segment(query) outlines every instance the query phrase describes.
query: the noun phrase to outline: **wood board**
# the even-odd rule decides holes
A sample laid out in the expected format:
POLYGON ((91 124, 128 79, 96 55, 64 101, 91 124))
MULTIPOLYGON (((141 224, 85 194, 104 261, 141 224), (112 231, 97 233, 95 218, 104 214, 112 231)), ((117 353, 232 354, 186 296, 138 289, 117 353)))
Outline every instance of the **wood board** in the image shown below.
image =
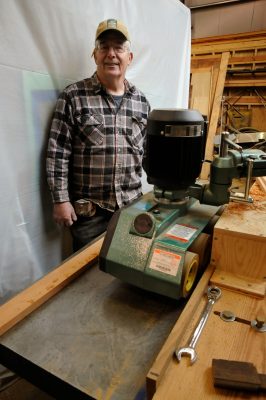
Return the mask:
POLYGON ((211 284, 216 285, 216 286, 237 292, 245 293, 247 295, 262 299, 266 296, 266 281, 260 280, 250 277, 243 276, 235 273, 230 273, 216 268, 210 280, 211 284))
POLYGON ((209 119, 210 111, 211 99, 212 77, 212 67, 208 68, 201 69, 203 68, 197 70, 192 73, 191 82, 191 95, 190 108, 197 110, 203 115, 207 116, 209 119))
POLYGON ((225 51, 231 51, 245 52, 249 50, 251 51, 254 49, 266 49, 266 30, 245 33, 241 34, 236 34, 216 36, 192 40, 192 56, 196 57, 204 55, 211 54, 221 53, 225 51))
POLYGON ((163 346, 156 358, 152 366, 147 375, 146 380, 147 393, 148 399, 151 399, 161 383, 164 377, 170 363, 172 359, 174 350, 181 342, 184 330, 189 326, 191 322, 191 318, 197 310, 199 300, 203 295, 206 290, 209 281, 212 274, 214 270, 213 266, 209 265, 191 296, 189 301, 186 305, 183 311, 174 327, 163 346))
MULTIPOLYGON (((216 133, 219 115, 220 113, 222 97, 223 93, 226 74, 228 61, 230 56, 230 52, 222 53, 220 65, 218 75, 216 86, 215 85, 214 97, 209 125, 205 153, 205 160, 213 160, 213 155, 214 137, 216 133)), ((210 164, 205 162, 203 164, 200 176, 200 179, 204 180, 208 179, 210 171, 210 164)))
POLYGON ((266 273, 266 194, 260 190, 257 183, 254 183, 249 193, 254 197, 254 203, 250 204, 230 202, 225 208, 222 215, 214 227, 213 242, 211 257, 211 262, 215 267, 227 272, 261 280, 265 279, 266 273))
MULTIPOLYGON (((170 360, 168 366, 160 380, 156 388, 156 392, 152 398, 154 400, 175 400, 179 398, 183 400, 188 400, 192 399, 203 400, 241 399, 246 398, 246 393, 229 390, 215 388, 213 384, 212 373, 211 367, 213 358, 228 359, 230 360, 252 362, 257 368, 258 372, 265 374, 266 370, 265 358, 266 352, 266 345, 265 334, 257 332, 250 327, 249 325, 237 322, 223 322, 219 316, 214 314, 214 311, 232 310, 238 317, 249 320, 255 319, 258 314, 263 313, 266 315, 266 304, 265 299, 261 300, 256 299, 240 294, 234 293, 222 288, 222 296, 218 302, 214 305, 213 310, 204 329, 197 345, 198 360, 191 366, 188 358, 184 357, 179 364, 172 352, 169 356, 170 360)), ((186 345, 196 325, 202 311, 206 303, 204 296, 198 297, 198 308, 188 315, 188 311, 185 309, 178 320, 181 320, 183 313, 187 314, 186 317, 190 316, 190 324, 184 327, 179 326, 183 336, 179 343, 179 347, 186 345)), ((264 394, 249 395, 249 399, 260 400, 265 399, 264 394)))
POLYGON ((6 332, 24 318, 39 307, 62 289, 83 272, 92 264, 97 260, 103 240, 103 238, 101 238, 73 255, 73 256, 64 261, 61 265, 49 273, 29 287, 12 298, 0 307, 0 336, 6 332))

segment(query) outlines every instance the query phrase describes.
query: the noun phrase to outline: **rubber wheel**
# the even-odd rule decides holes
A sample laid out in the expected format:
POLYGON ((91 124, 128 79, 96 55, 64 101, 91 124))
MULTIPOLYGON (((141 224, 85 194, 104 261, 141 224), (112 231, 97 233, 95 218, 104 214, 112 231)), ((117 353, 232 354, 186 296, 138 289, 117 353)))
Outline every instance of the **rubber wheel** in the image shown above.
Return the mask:
POLYGON ((198 276, 199 275, 204 271, 204 270, 207 266, 210 260, 211 252, 211 235, 210 235, 206 233, 201 233, 195 240, 189 248, 189 251, 198 254, 199 258, 198 276))
POLYGON ((186 297, 192 292, 197 275, 199 263, 199 258, 198 254, 187 251, 185 255, 183 271, 182 278, 183 276, 182 283, 182 297, 186 297))

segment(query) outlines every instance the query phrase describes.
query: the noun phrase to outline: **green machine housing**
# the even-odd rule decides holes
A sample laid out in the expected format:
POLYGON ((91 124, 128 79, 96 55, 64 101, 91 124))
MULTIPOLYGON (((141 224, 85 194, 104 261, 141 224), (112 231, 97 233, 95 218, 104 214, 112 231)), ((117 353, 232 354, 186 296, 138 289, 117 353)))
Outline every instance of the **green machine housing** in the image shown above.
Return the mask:
POLYGON ((187 251, 191 245, 208 224, 217 211, 217 207, 212 206, 200 208, 198 203, 191 199, 189 203, 173 209, 158 205, 152 193, 148 193, 135 203, 116 212, 110 222, 100 254, 99 264, 101 269, 124 281, 147 290, 177 299, 189 293, 194 281, 186 280, 183 272, 187 251))
MULTIPOLYGON (((99 257, 99 265, 100 269, 126 282, 141 288, 176 299, 188 296, 193 289, 203 262, 200 255, 192 249, 203 233, 211 235, 213 224, 219 214, 220 206, 230 201, 230 187, 234 177, 266 175, 266 154, 259 150, 244 150, 230 142, 227 134, 223 135, 220 154, 212 163, 211 168, 210 183, 202 185, 195 183, 200 173, 205 150, 207 125, 202 115, 197 110, 169 109, 153 110, 148 116, 146 154, 144 161, 144 168, 147 174, 148 182, 154 185, 154 191, 144 195, 131 204, 115 212, 109 224, 99 257), (235 150, 229 150, 228 145, 234 146, 235 150)), ((203 259, 208 261, 210 248, 206 247, 203 259)))

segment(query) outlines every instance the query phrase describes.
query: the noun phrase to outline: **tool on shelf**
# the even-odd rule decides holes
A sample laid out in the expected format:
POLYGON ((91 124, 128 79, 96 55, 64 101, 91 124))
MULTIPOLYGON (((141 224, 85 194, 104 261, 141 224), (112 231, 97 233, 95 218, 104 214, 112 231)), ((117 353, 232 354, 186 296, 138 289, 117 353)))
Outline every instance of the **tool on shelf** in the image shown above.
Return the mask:
POLYGON ((214 385, 216 387, 226 388, 229 389, 247 391, 256 392, 261 390, 266 391, 266 374, 258 374, 256 367, 252 363, 239 361, 235 361, 219 359, 212 359, 212 366, 214 385))
POLYGON ((209 316, 214 303, 221 297, 221 291, 218 287, 214 286, 210 286, 207 290, 207 297, 208 301, 204 309, 198 324, 191 338, 187 347, 183 347, 177 350, 176 350, 175 354, 178 360, 181 361, 181 357, 184 355, 190 356, 192 365, 197 359, 197 354, 195 348, 196 345, 200 336, 209 316))

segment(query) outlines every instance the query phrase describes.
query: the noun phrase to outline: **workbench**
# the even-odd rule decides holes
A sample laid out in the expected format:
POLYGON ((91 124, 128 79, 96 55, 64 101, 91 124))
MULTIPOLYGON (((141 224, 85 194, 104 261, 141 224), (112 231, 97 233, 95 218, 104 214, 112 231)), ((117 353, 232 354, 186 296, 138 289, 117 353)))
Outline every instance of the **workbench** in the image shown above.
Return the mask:
POLYGON ((226 310, 232 311, 240 318, 252 320, 260 313, 266 313, 266 307, 265 298, 259 299, 222 288, 222 297, 214 304, 212 312, 202 333, 196 347, 198 358, 191 366, 189 357, 182 357, 180 363, 174 355, 175 350, 186 345, 195 327, 206 302, 205 288, 211 283, 213 268, 209 267, 206 275, 201 282, 197 292, 193 294, 190 300, 156 359, 147 377, 149 397, 155 400, 189 400, 193 399, 202 400, 215 400, 230 399, 239 400, 244 398, 261 400, 265 398, 265 392, 260 394, 247 394, 247 392, 217 388, 213 385, 212 359, 220 359, 250 362, 254 364, 259 373, 266 373, 266 333, 257 332, 248 325, 238 322, 224 322, 217 313, 226 310))
POLYGON ((159 400, 188 400, 195 399, 199 400, 248 399, 261 400, 266 398, 265 392, 251 393, 214 387, 212 360, 217 359, 247 362, 253 363, 259 374, 266 374, 266 332, 259 332, 251 328, 250 324, 237 322, 226 322, 219 317, 221 311, 232 311, 238 318, 253 322, 259 315, 265 318, 266 313, 266 195, 260 192, 255 184, 251 191, 254 198, 254 204, 230 203, 224 210, 220 218, 214 227, 211 263, 206 270, 170 334, 156 358, 147 376, 147 385, 148 399, 159 400), (198 360, 191 366, 189 357, 182 357, 179 363, 176 357, 175 350, 186 346, 195 328, 206 303, 206 290, 209 285, 218 286, 222 291, 222 296, 214 305, 205 327, 196 346, 198 360))
POLYGON ((266 263, 266 199, 256 203, 239 207, 234 204, 227 206, 214 228, 211 262, 189 299, 176 301, 135 288, 99 270, 96 262, 102 242, 98 241, 79 252, 32 286, 16 296, 0 308, 0 362, 9 368, 58 399, 141 400, 182 400, 265 399, 265 393, 256 395, 214 387, 212 373, 212 359, 219 359, 252 362, 260 374, 266 374, 266 333, 257 332, 247 324, 223 321, 219 316, 219 311, 230 310, 239 318, 253 321, 259 314, 266 315, 265 289, 266 263), (206 290, 209 285, 220 286, 223 295, 215 305, 197 345, 198 360, 191 366, 185 356, 179 364, 174 354, 176 349, 184 346, 188 341, 195 327, 206 302, 206 290))
MULTIPOLYGON (((35 284, 26 294, 22 293, 8 305, 2 307, 0 323, 4 326, 4 317, 8 318, 13 313, 21 314, 19 323, 12 322, 13 328, 7 330, 0 339, 0 363, 4 365, 57 399, 120 399, 145 399, 145 377, 152 363, 176 321, 183 307, 183 301, 179 302, 132 287, 99 270, 97 263, 94 263, 58 293, 25 318, 22 318, 28 304, 37 303, 51 292, 53 286, 62 285, 58 281, 64 273, 55 271, 49 282, 45 277, 35 284)), ((74 260, 82 260, 82 251, 79 257, 76 253, 74 260)), ((76 261, 70 265, 76 266, 76 261)))

